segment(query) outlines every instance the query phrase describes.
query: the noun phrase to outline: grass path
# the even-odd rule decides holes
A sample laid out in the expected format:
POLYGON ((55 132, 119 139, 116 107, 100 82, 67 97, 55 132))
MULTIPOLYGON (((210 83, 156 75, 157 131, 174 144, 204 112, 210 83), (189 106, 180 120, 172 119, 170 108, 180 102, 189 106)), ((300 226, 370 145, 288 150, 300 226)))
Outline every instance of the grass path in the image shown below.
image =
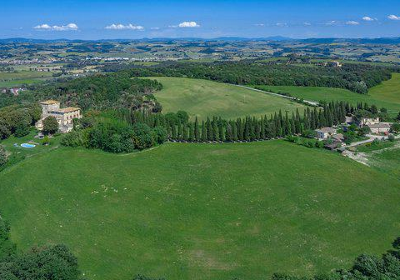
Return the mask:
POLYGON ((279 110, 292 112, 298 108, 302 112, 305 106, 277 96, 273 96, 260 92, 255 91, 226 84, 197 79, 156 77, 164 86, 163 90, 155 94, 156 98, 161 102, 164 112, 175 112, 179 110, 184 110, 188 112, 193 119, 196 115, 201 121, 208 117, 217 116, 227 119, 248 116, 246 115, 259 116, 278 112, 279 110))
POLYGON ((333 153, 298 146, 281 141, 256 143, 212 145, 200 144, 166 144, 150 151, 121 156, 90 150, 61 148, 27 159, 0 174, 0 202, 2 213, 11 221, 13 238, 23 250, 35 245, 63 243, 69 246, 78 257, 82 268, 88 278, 95 280, 127 280, 139 272, 150 276, 186 280, 221 279, 265 279, 275 272, 284 272, 308 275, 350 265, 354 257, 361 253, 382 254, 400 231, 399 215, 400 184, 398 180, 333 153))

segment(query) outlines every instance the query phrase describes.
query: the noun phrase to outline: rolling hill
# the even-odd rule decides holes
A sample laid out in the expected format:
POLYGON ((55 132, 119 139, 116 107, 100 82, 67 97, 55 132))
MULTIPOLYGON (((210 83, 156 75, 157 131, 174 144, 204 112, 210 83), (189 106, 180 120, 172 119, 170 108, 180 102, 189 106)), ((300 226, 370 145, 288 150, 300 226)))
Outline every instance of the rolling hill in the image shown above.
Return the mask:
POLYGON ((399 216, 400 180, 330 152, 302 147, 281 141, 270 141, 257 143, 212 145, 200 144, 168 144, 139 153, 116 155, 92 150, 61 148, 33 156, 7 169, 0 173, 0 202, 2 214, 10 220, 12 227, 12 238, 22 250, 37 245, 62 243, 68 245, 78 257, 81 267, 88 279, 98 280, 129 279, 139 273, 151 276, 185 280, 222 279, 265 279, 275 272, 284 272, 304 275, 349 266, 354 258, 361 253, 381 254, 389 247, 391 242, 400 232, 399 216))
POLYGON ((155 78, 164 85, 164 89, 154 94, 163 107, 163 112, 175 112, 179 110, 186 110, 193 119, 196 115, 201 120, 214 116, 221 116, 222 118, 229 119, 248 116, 259 116, 278 112, 279 110, 292 112, 298 108, 302 112, 305 107, 303 105, 278 97, 237 87, 232 85, 197 79, 161 77, 155 78))
POLYGON ((400 73, 394 73, 392 79, 370 89, 368 95, 358 94, 344 89, 317 87, 304 87, 282 86, 257 86, 257 88, 261 88, 266 91, 270 90, 274 92, 280 92, 289 93, 293 96, 307 100, 322 101, 346 101, 355 104, 362 102, 366 102, 371 105, 375 103, 379 108, 383 107, 387 108, 389 113, 393 116, 397 115, 400 111, 400 73))

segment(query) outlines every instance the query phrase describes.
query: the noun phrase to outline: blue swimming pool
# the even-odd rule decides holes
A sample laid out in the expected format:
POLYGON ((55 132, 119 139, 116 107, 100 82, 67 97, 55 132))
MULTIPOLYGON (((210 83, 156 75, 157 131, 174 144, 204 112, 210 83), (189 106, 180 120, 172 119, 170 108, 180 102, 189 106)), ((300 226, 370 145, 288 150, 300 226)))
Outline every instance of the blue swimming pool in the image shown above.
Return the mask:
POLYGON ((36 146, 32 144, 24 143, 20 145, 22 146, 20 147, 27 148, 35 148, 36 146))

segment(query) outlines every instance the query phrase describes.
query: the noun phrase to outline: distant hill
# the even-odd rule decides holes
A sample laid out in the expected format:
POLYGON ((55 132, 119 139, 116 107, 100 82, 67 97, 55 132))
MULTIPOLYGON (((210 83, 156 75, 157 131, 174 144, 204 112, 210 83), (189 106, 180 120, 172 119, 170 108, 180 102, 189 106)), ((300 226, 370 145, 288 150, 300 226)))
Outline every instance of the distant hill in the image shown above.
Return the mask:
POLYGON ((0 39, 0 44, 19 43, 58 43, 67 42, 72 43, 95 42, 156 42, 193 41, 224 41, 228 42, 243 41, 272 41, 281 42, 288 41, 320 44, 343 43, 366 44, 400 44, 400 37, 376 38, 318 38, 296 39, 280 36, 272 36, 270 37, 251 38, 239 37, 221 37, 205 39, 206 38, 195 38, 197 37, 189 38, 153 38, 131 39, 111 39, 89 40, 85 40, 55 39, 50 40, 40 39, 18 38, 12 38, 0 39))

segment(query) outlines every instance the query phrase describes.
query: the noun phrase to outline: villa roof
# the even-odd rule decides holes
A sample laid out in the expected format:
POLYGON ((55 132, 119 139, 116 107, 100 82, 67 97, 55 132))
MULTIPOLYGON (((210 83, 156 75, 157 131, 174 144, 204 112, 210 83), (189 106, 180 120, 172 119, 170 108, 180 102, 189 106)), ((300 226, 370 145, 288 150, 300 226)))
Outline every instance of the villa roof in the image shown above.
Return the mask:
POLYGON ((46 105, 50 105, 59 104, 60 102, 53 100, 46 100, 48 101, 44 101, 40 102, 41 104, 46 105))
POLYGON ((80 110, 80 108, 74 107, 66 107, 68 108, 63 108, 58 110, 59 112, 66 113, 74 112, 80 110))
POLYGON ((390 124, 388 123, 376 123, 378 124, 374 124, 368 125, 368 127, 373 128, 390 128, 390 124))

